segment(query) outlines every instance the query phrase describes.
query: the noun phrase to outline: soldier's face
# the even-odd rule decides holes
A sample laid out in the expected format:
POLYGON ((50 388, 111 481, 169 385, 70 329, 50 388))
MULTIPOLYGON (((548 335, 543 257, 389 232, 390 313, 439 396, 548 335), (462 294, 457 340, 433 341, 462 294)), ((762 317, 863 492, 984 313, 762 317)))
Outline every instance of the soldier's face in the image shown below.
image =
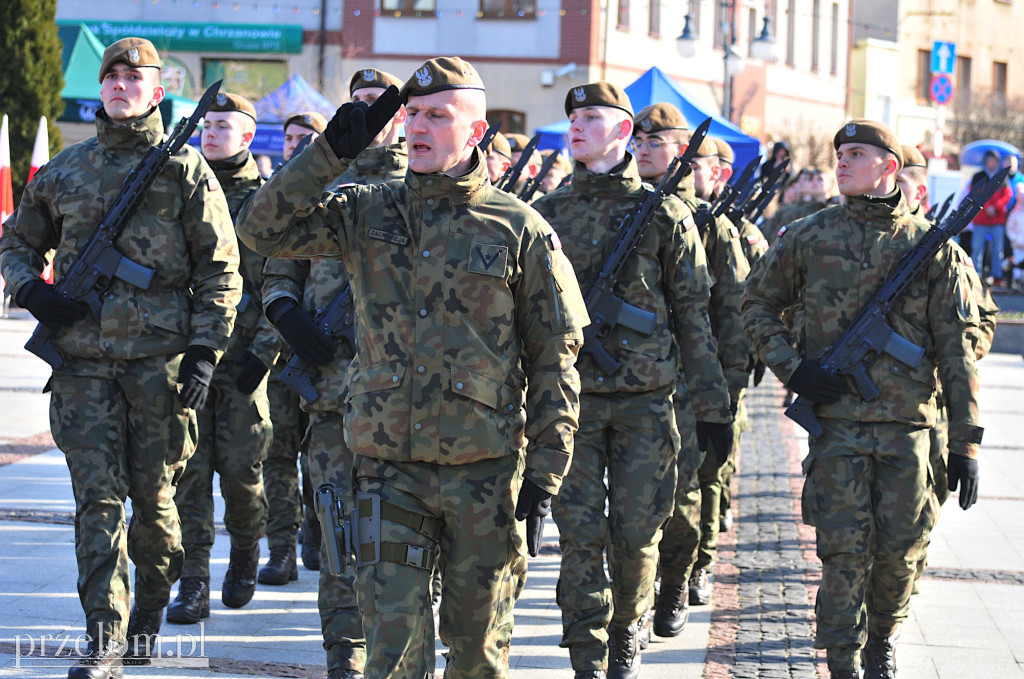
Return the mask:
POLYGON ((913 168, 904 168, 897 173, 896 184, 903 194, 909 210, 913 211, 918 207, 923 199, 927 194, 927 187, 919 182, 915 172, 913 168))
POLYGON ((636 158, 640 176, 646 178, 659 178, 665 174, 673 158, 677 155, 681 148, 680 142, 660 133, 646 133, 635 129, 633 139, 633 152, 636 158))
POLYGON ((282 154, 285 161, 289 160, 294 152, 296 147, 305 136, 312 134, 314 138, 319 134, 314 131, 306 127, 294 123, 287 126, 285 133, 285 140, 282 154))
POLYGON ((631 122, 623 121, 624 113, 618 109, 605 106, 589 106, 573 109, 569 115, 570 127, 569 136, 571 154, 575 160, 582 163, 593 171, 604 171, 605 166, 609 167, 621 161, 625 146, 632 130, 631 122))
POLYGON ((103 76, 100 95, 104 110, 110 119, 116 121, 126 121, 143 115, 160 103, 164 97, 164 90, 159 81, 159 70, 150 67, 134 68, 122 63, 115 63, 103 76))
POLYGON ((882 149, 871 144, 855 143, 845 143, 840 145, 836 152, 837 163, 836 170, 836 178, 840 193, 846 196, 855 196, 864 195, 879 196, 886 195, 893 184, 888 184, 886 178, 892 176, 894 182, 897 164, 895 160, 890 161, 882 149))
POLYGON ((204 125, 201 136, 201 149, 205 159, 213 161, 223 160, 234 156, 248 148, 253 136, 253 132, 246 130, 244 118, 249 118, 244 114, 236 112, 210 111, 204 118, 204 125))
POLYGON ((719 158, 719 165, 720 169, 719 176, 715 183, 714 191, 716 195, 720 195, 733 174, 732 164, 719 158))
POLYGON ((691 163, 691 167, 693 170, 696 195, 701 198, 706 199, 710 196, 720 172, 717 156, 705 156, 694 159, 691 163))
POLYGON ((468 171, 473 154, 473 149, 482 137, 487 127, 484 115, 486 106, 482 92, 475 90, 445 90, 427 95, 410 97, 406 107, 407 113, 405 128, 410 170, 421 174, 444 173, 459 176, 468 171))
POLYGON ((503 155, 497 152, 492 151, 487 154, 487 165, 489 177, 492 183, 497 182, 508 168, 511 167, 511 161, 503 155))

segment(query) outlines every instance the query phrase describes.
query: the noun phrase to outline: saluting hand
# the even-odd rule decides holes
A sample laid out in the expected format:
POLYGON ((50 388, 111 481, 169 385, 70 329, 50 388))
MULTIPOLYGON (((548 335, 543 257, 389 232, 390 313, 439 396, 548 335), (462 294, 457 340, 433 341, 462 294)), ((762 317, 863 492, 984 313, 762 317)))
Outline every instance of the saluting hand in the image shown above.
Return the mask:
POLYGON ((392 85, 369 107, 365 102, 348 102, 339 107, 325 129, 323 134, 338 158, 353 159, 368 146, 400 109, 402 103, 398 88, 392 85))

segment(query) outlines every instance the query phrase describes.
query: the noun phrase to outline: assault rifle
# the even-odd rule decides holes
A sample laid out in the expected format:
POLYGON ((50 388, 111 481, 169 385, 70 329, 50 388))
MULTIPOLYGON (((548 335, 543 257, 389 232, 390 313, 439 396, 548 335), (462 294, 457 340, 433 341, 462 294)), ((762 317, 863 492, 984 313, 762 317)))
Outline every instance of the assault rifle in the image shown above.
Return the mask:
POLYGON ((513 166, 506 170, 495 186, 499 189, 510 192, 518 181, 522 172, 529 162, 540 140, 540 134, 536 134, 529 142, 522 152, 519 161, 513 166))
POLYGON ((500 130, 503 121, 499 121, 489 127, 488 128, 478 144, 478 147, 482 153, 486 155, 490 145, 500 130))
MULTIPOLYGON (((123 181, 121 190, 68 269, 54 284, 53 290, 68 299, 86 305, 94 318, 100 320, 104 294, 116 278, 143 290, 148 290, 156 270, 132 261, 119 252, 114 244, 145 195, 147 190, 172 156, 187 143, 192 133, 215 99, 222 81, 218 81, 207 89, 190 117, 181 119, 167 139, 158 147, 151 147, 140 162, 123 181)), ((27 350, 41 358, 54 368, 60 368, 64 362, 52 340, 57 331, 39 323, 25 346, 27 350)))
POLYGON ((940 208, 930 220, 935 224, 941 222, 948 211, 954 196, 954 194, 950 193, 940 208))
POLYGON ((751 205, 747 217, 751 222, 756 224, 761 217, 780 187, 784 183, 786 176, 786 170, 789 164, 788 159, 784 163, 774 168, 769 175, 761 185, 761 191, 755 201, 751 201, 751 205))
MULTIPOLYGON (((925 350, 897 334, 885 319, 888 313, 921 273, 925 271, 941 248, 970 222, 1001 185, 1008 173, 1008 167, 1004 169, 970 192, 951 215, 939 225, 927 231, 920 241, 902 255, 871 301, 862 309, 854 322, 819 358, 820 365, 830 373, 852 378, 861 398, 867 401, 875 399, 881 392, 867 374, 867 370, 885 352, 908 367, 916 367, 923 355, 925 350)), ((799 395, 784 413, 801 426, 814 438, 821 436, 823 430, 814 413, 814 402, 799 395)))
POLYGON ((653 191, 645 192, 634 208, 623 220, 617 230, 618 236, 611 251, 602 263, 595 279, 585 295, 585 303, 591 322, 584 330, 584 344, 580 352, 590 355, 599 369, 609 376, 621 368, 621 363, 604 347, 604 343, 616 326, 623 325, 643 334, 650 334, 654 329, 657 317, 655 313, 630 305, 615 295, 614 287, 629 257, 641 241, 652 219, 665 198, 674 193, 680 181, 692 171, 690 165, 712 122, 709 117, 695 130, 685 153, 672 161, 660 183, 653 191))
POLYGON ((716 201, 712 204, 702 204, 694 216, 699 233, 703 237, 709 226, 718 216, 727 215, 731 218, 735 211, 734 203, 739 206, 746 202, 758 182, 752 180, 752 176, 760 162, 760 156, 749 163, 735 182, 728 184, 716 201))
MULTIPOLYGON (((344 339, 349 358, 354 355, 355 341, 354 308, 350 285, 346 283, 331 299, 328 303, 314 314, 313 319, 314 325, 336 344, 340 346, 344 339)), ((319 394, 312 383, 311 374, 315 368, 294 353, 286 364, 280 376, 280 381, 304 398, 309 402, 317 401, 319 394)))
POLYGON ((555 150, 545 159, 536 176, 528 180, 524 186, 518 197, 524 202, 529 202, 532 197, 539 187, 559 156, 559 151, 555 150))

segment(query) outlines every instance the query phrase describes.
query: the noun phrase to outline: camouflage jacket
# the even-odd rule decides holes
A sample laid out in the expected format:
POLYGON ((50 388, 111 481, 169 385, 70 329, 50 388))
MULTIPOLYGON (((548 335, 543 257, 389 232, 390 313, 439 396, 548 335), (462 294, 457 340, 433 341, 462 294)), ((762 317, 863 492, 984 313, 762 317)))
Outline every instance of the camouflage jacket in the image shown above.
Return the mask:
POLYGON ((774 243, 781 228, 797 220, 811 215, 835 203, 819 201, 797 201, 780 207, 771 218, 766 220, 762 230, 769 243, 774 243))
POLYGON ((759 228, 752 222, 748 219, 744 217, 740 221, 738 228, 740 232, 740 243, 746 258, 750 267, 767 252, 769 245, 767 240, 759 228))
POLYGON ((342 258, 349 272, 356 307, 358 351, 351 365, 346 418, 346 441, 356 454, 382 459, 455 465, 526 452, 527 477, 554 493, 569 466, 579 409, 579 377, 574 367, 584 328, 589 322, 577 284, 553 231, 534 210, 490 186, 481 154, 477 153, 475 169, 460 177, 408 172, 405 179, 369 186, 348 186, 322 199, 322 187, 348 169, 351 161, 337 159, 322 134, 260 189, 243 210, 238 230, 245 243, 267 256, 342 258))
MULTIPOLYGON (((710 316, 718 347, 718 357, 729 387, 730 399, 734 402, 738 401, 742 391, 748 384, 750 346, 742 332, 741 311, 741 299, 749 268, 746 257, 743 253, 738 230, 727 217, 721 216, 712 220, 701 236, 713 281, 710 300, 710 316)), ((679 185, 676 194, 693 213, 709 210, 711 205, 696 196, 692 172, 679 185)))
MULTIPOLYGON (((779 238, 752 270, 743 300, 743 327, 760 358, 787 384, 804 357, 817 357, 850 325, 901 256, 918 241, 931 225, 909 214, 902 197, 897 207, 863 197, 848 198, 844 205, 830 207, 780 229, 779 238), (803 357, 798 353, 780 314, 800 298, 804 305, 803 339, 806 347, 803 357)), ((975 456, 981 433, 978 410, 978 379, 975 363, 975 338, 979 319, 968 275, 953 243, 945 245, 924 274, 915 281, 887 317, 893 328, 904 338, 925 349, 925 357, 912 369, 883 353, 867 372, 882 393, 873 401, 862 401, 851 379, 846 393, 833 404, 816 406, 817 417, 862 422, 898 422, 916 426, 932 426, 935 418, 936 368, 949 401, 950 452, 975 456)))
MULTIPOLYGON (((264 307, 277 299, 287 297, 299 304, 312 316, 320 309, 327 306, 348 281, 348 274, 343 261, 324 258, 309 260, 285 259, 269 259, 264 269, 264 307)), ((405 176, 408 158, 404 143, 366 149, 352 162, 348 169, 330 185, 332 192, 348 184, 376 184, 405 176)), ((312 404, 301 397, 301 407, 308 412, 343 412, 350 358, 341 351, 331 364, 317 366, 311 375, 311 381, 319 396, 312 404)))
MULTIPOLYGON (((662 204, 615 285, 615 294, 625 302, 658 315, 655 330, 648 336, 624 326, 617 326, 604 344, 623 365, 612 375, 605 375, 588 355, 581 357, 578 365, 584 392, 602 393, 647 391, 674 385, 682 368, 698 421, 729 422, 729 392, 719 362, 715 359, 718 350, 708 315, 711 282, 706 257, 689 210, 676 198, 670 195, 662 204)), ((583 289, 587 290, 596 276, 607 251, 614 245, 619 224, 635 207, 645 189, 638 174, 635 160, 631 157, 623 169, 601 174, 592 174, 581 164, 576 165, 571 183, 544 196, 533 204, 558 232, 583 289)))
MULTIPOLYGON (((266 259, 239 242, 240 265, 239 270, 243 280, 243 297, 239 306, 234 329, 223 359, 232 360, 249 350, 267 366, 273 365, 280 350, 280 336, 263 314, 261 301, 262 297, 263 265, 266 259)), ((246 159, 241 168, 229 168, 218 162, 209 162, 223 190, 232 218, 236 218, 244 201, 264 183, 251 152, 246 154, 246 159)))
MULTIPOLYGON (((140 358, 181 352, 190 344, 208 346, 220 354, 228 344, 241 294, 238 248, 224 194, 215 176, 199 152, 186 144, 163 168, 114 244, 125 257, 156 271, 148 291, 114 279, 104 296, 100 321, 90 316, 56 333, 55 346, 65 356, 110 359, 140 358)), ((54 270, 57 277, 66 272, 120 190, 123 181, 151 147, 163 141, 163 125, 158 108, 128 125, 111 124, 102 112, 96 118, 97 136, 66 148, 42 168, 26 188, 16 216, 6 223, 0 243, 3 275, 12 294, 42 271, 46 254, 54 249, 54 270)))

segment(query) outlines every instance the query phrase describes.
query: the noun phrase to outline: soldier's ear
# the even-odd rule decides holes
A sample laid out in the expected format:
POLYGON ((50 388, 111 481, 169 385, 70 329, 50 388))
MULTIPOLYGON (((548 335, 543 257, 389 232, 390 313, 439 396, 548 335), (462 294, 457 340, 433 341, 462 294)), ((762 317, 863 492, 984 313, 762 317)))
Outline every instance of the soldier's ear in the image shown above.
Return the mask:
POLYGON ((618 134, 616 136, 619 140, 624 138, 628 139, 632 137, 633 129, 633 120, 628 118, 621 122, 618 134))
POLYGON ((157 85, 154 89, 153 95, 150 101, 149 106, 151 108, 157 106, 164 99, 165 95, 165 91, 162 85, 157 85))
POLYGON ((408 116, 406 108, 403 104, 393 117, 392 121, 397 124, 401 124, 404 123, 408 116))
POLYGON ((469 139, 467 142, 467 146, 474 147, 478 145, 486 132, 488 125, 487 120, 476 120, 471 125, 471 134, 469 139))
POLYGON ((915 194, 915 198, 918 203, 923 202, 927 196, 928 190, 926 185, 922 184, 917 187, 915 194))

